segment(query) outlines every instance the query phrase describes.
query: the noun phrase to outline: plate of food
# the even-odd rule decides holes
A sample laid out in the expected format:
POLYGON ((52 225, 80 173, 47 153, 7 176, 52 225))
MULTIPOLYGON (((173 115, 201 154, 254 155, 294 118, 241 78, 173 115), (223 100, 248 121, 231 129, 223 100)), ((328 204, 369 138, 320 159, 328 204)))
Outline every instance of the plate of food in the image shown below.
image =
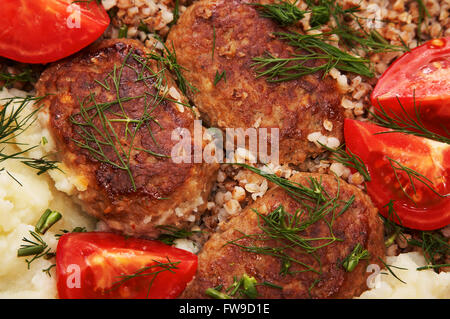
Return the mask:
POLYGON ((450 298, 450 39, 450 2, 446 0, 92 0, 85 1, 57 0, 18 1, 3 0, 0 5, 0 159, 0 298, 123 299, 309 299, 450 298))

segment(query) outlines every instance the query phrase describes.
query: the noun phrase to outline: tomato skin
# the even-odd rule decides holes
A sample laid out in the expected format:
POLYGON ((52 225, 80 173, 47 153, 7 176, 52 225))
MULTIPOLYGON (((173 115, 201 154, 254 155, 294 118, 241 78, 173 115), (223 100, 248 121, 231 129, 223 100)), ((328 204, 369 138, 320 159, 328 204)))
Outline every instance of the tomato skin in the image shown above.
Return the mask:
MULTIPOLYGON (((416 171, 433 181, 432 186, 442 195, 450 193, 450 145, 436 142, 432 142, 420 137, 399 133, 376 134, 390 130, 370 123, 346 119, 344 126, 344 134, 348 150, 359 156, 365 164, 372 180, 366 183, 368 194, 383 216, 388 217, 388 210, 386 206, 392 199, 394 203, 394 209, 400 220, 402 225, 409 228, 421 230, 434 230, 447 226, 450 222, 450 198, 437 196, 423 184, 417 180, 413 179, 417 192, 415 196, 410 187, 406 189, 409 195, 414 198, 415 203, 405 195, 395 177, 393 169, 387 157, 397 161, 403 165, 416 171)), ((405 172, 397 170, 403 186, 411 185, 405 172)), ((399 221, 394 217, 395 222, 399 221)))
POLYGON ((380 104, 387 113, 403 114, 402 105, 411 117, 417 118, 415 108, 420 109, 420 117, 425 127, 431 131, 449 137, 450 127, 450 37, 430 41, 406 53, 394 62, 380 78, 371 96, 371 104, 380 111, 380 104))
POLYGON ((35 0, 31 1, 1 0, 0 5, 0 12, 2 12, 2 19, 0 19, 0 56, 26 63, 46 63, 55 61, 68 56, 80 50, 96 40, 105 30, 109 26, 110 19, 104 8, 95 1, 88 3, 81 2, 72 4, 73 0, 35 0))
POLYGON ((118 234, 97 232, 89 233, 71 233, 63 235, 59 240, 57 248, 56 261, 57 285, 59 297, 63 299, 142 299, 146 298, 159 299, 171 299, 179 296, 196 273, 197 265, 197 256, 189 252, 166 245, 158 241, 133 238, 127 238, 118 234), (144 276, 127 280, 121 285, 117 285, 124 275, 136 274, 145 267, 157 265, 155 261, 166 264, 170 263, 178 268, 169 270, 156 266, 146 273, 162 270, 159 274, 144 276))

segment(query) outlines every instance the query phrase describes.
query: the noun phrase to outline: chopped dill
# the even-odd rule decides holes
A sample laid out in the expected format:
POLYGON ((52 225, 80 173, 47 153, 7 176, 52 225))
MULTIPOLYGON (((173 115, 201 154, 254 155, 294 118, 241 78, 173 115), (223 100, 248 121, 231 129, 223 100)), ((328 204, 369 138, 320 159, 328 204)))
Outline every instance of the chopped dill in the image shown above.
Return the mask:
POLYGON ((419 239, 412 239, 408 241, 408 244, 422 249, 426 261, 430 265, 418 268, 417 270, 432 269, 437 270, 442 267, 447 267, 447 264, 439 264, 439 259, 443 256, 448 256, 450 253, 450 245, 445 237, 436 232, 422 231, 419 239))
POLYGON ((268 82, 280 82, 293 80, 306 75, 318 72, 322 72, 326 74, 333 68, 362 75, 368 77, 375 76, 368 66, 370 60, 364 59, 351 55, 324 41, 324 34, 316 34, 306 35, 295 32, 288 33, 274 33, 280 39, 288 42, 288 44, 302 52, 293 54, 288 58, 278 58, 267 52, 265 56, 252 58, 254 62, 252 65, 257 73, 257 77, 266 77, 268 82), (313 61, 324 61, 320 64, 311 66, 307 63, 313 61))
POLYGON ((149 295, 154 281, 160 273, 167 272, 175 273, 174 270, 178 269, 178 265, 181 263, 180 261, 176 262, 171 262, 167 256, 167 262, 161 262, 156 260, 152 260, 155 264, 141 268, 136 271, 132 274, 126 274, 118 276, 119 280, 113 283, 111 288, 109 288, 106 292, 118 289, 127 282, 134 279, 146 277, 151 277, 148 288, 147 293, 147 299, 149 295))
POLYGON ((62 216, 59 212, 55 211, 50 210, 52 209, 47 209, 37 222, 35 226, 35 231, 40 234, 45 234, 47 230, 51 227, 62 218, 62 216))
POLYGON ((61 229, 59 234, 55 234, 55 238, 59 240, 64 234, 71 233, 82 233, 87 232, 87 229, 84 227, 76 226, 78 227, 73 228, 72 231, 67 230, 65 229, 61 229))
POLYGON ((126 25, 124 25, 119 28, 118 38, 120 39, 121 38, 127 38, 128 28, 128 26, 126 25))
POLYGON ((3 82, 3 84, 0 84, 0 90, 4 87, 8 87, 14 83, 17 82, 25 83, 30 82, 30 83, 36 81, 36 79, 31 68, 26 68, 20 72, 16 73, 12 73, 5 71, 1 71, 0 74, 0 83, 3 82))
POLYGON ((102 163, 106 163, 115 168, 126 172, 131 182, 133 189, 136 190, 136 185, 130 163, 134 152, 144 152, 159 158, 168 158, 169 156, 154 151, 147 148, 137 147, 136 140, 137 133, 142 129, 147 129, 156 146, 160 147, 154 136, 150 124, 154 124, 162 130, 164 129, 159 122, 152 114, 157 107, 166 100, 186 106, 189 104, 169 98, 168 93, 168 81, 166 72, 171 71, 177 75, 179 85, 181 90, 191 90, 192 86, 182 80, 181 67, 176 62, 176 55, 164 45, 164 52, 160 55, 153 52, 145 56, 135 55, 131 49, 120 66, 114 65, 113 69, 103 81, 94 81, 106 90, 111 91, 115 96, 116 100, 103 103, 98 102, 94 92, 80 101, 80 112, 71 116, 70 120, 78 129, 77 133, 78 137, 73 139, 77 146, 88 151, 94 159, 102 163), (138 96, 119 96, 122 75, 125 68, 130 68, 136 72, 136 82, 141 82, 150 89, 154 89, 156 93, 153 93, 149 90, 138 96), (123 103, 143 98, 145 107, 143 113, 138 117, 131 117, 125 109, 123 103), (125 141, 119 137, 117 129, 119 124, 125 125, 125 141), (151 61, 157 62, 159 71, 155 72, 149 66, 151 61), (112 106, 119 106, 119 111, 114 112, 110 111, 112 106), (139 67, 134 67, 131 63, 137 63, 139 67), (112 156, 108 150, 114 151, 112 156))
POLYGON ((348 149, 345 152, 345 144, 343 144, 336 149, 331 148, 323 144, 319 143, 321 146, 331 153, 330 159, 342 164, 345 166, 352 168, 359 172, 363 176, 365 181, 371 181, 370 175, 364 163, 361 158, 357 155, 353 153, 348 149))
POLYGON ((295 272, 303 272, 310 271, 320 275, 321 271, 293 257, 292 252, 308 254, 320 262, 317 252, 320 249, 342 240, 334 235, 333 228, 334 220, 349 209, 354 200, 354 196, 346 202, 339 199, 340 193, 339 179, 337 179, 338 185, 336 196, 332 196, 325 191, 321 181, 311 177, 307 186, 281 178, 274 174, 263 173, 260 169, 244 164, 233 164, 244 167, 261 176, 285 190, 289 196, 301 204, 303 208, 292 214, 287 212, 282 205, 267 215, 261 214, 257 210, 253 210, 257 216, 258 227, 262 232, 255 234, 246 234, 242 232, 242 236, 225 244, 234 245, 246 251, 276 257, 281 261, 281 268, 280 272, 282 275, 293 274, 290 268, 294 264, 299 265, 305 269, 295 272), (305 231, 312 225, 322 220, 329 230, 330 236, 315 238, 304 237, 300 234, 305 231), (244 239, 251 239, 255 244, 246 245, 239 243, 244 239), (277 243, 276 247, 263 245, 268 239, 277 243), (323 242, 319 245, 313 245, 319 241, 323 242))
POLYGON ((276 21, 282 26, 287 26, 292 25, 296 23, 304 17, 305 12, 297 8, 296 3, 299 1, 292 2, 282 0, 272 4, 268 4, 250 3, 248 4, 255 7, 259 12, 262 17, 269 18, 276 21))
MULTIPOLYGON (((36 224, 33 231, 30 230, 29 233, 31 235, 31 239, 23 237, 22 241, 25 243, 20 246, 17 252, 17 257, 25 257, 32 256, 32 258, 25 260, 27 264, 27 268, 30 269, 31 263, 36 260, 40 258, 50 259, 56 256, 55 252, 52 252, 48 245, 41 236, 57 222, 62 218, 62 215, 58 212, 47 209, 39 219, 36 224)), ((54 267, 50 266, 49 268, 42 270, 50 276, 50 269, 54 267)))
MULTIPOLYGON (((149 58, 162 63, 162 67, 163 66, 170 72, 175 75, 176 82, 178 86, 184 95, 195 94, 199 90, 191 84, 185 77, 183 74, 183 71, 189 71, 177 62, 177 57, 173 42, 171 51, 163 41, 159 40, 163 47, 161 55, 153 53, 149 55, 149 58)), ((164 70, 161 72, 164 73, 164 70)), ((189 107, 189 104, 186 105, 189 107)))
MULTIPOLYGON (((0 163, 1 163, 7 160, 17 160, 27 166, 36 170, 38 175, 40 175, 52 169, 58 169, 57 165, 57 161, 50 160, 45 156, 38 158, 31 158, 25 155, 28 152, 38 147, 38 145, 28 147, 23 150, 11 153, 6 153, 6 146, 10 145, 23 146, 23 144, 13 141, 35 122, 37 112, 41 109, 39 104, 45 96, 41 97, 34 97, 28 96, 26 97, 18 97, 8 98, 0 100, 3 105, 0 108, 0 163), (30 102, 34 102, 38 105, 32 112, 25 114, 27 106, 30 102)), ((6 171, 11 178, 13 176, 3 168, 0 168, 0 171, 6 171)), ((12 178, 17 182, 21 185, 16 178, 12 178)))
POLYGON ((22 241, 25 243, 20 246, 17 252, 17 257, 23 257, 32 256, 32 259, 25 259, 27 264, 27 268, 30 269, 31 263, 38 259, 43 257, 45 258, 48 256, 52 257, 54 253, 51 253, 51 248, 49 248, 47 244, 37 232, 29 230, 29 234, 33 237, 30 239, 23 237, 22 241))
POLYGON ((436 191, 433 186, 433 182, 425 176, 414 170, 387 156, 386 158, 389 162, 394 172, 394 175, 402 191, 409 200, 415 202, 414 198, 406 191, 408 186, 410 186, 414 195, 418 194, 416 188, 414 181, 415 180, 421 183, 429 189, 435 194, 440 197, 449 197, 450 194, 443 195, 436 191), (403 172, 408 176, 409 184, 405 186, 403 185, 398 172, 403 172))
POLYGON ((422 121, 420 113, 420 105, 418 105, 415 96, 415 92, 413 92, 414 115, 411 115, 406 109, 398 97, 397 100, 402 111, 399 115, 391 110, 388 112, 378 100, 379 109, 375 112, 369 112, 373 117, 372 123, 390 129, 384 132, 378 133, 376 134, 403 133, 426 138, 440 142, 450 144, 450 138, 431 131, 425 127, 422 121))
POLYGON ((419 14, 417 26, 417 36, 419 43, 419 45, 422 41, 422 27, 424 23, 425 23, 427 18, 431 18, 431 16, 423 0, 413 0, 417 3, 418 7, 419 14))
POLYGON ((378 258, 380 261, 385 267, 392 276, 404 284, 406 284, 406 282, 401 279, 396 275, 392 269, 393 268, 395 268, 401 270, 408 270, 408 269, 391 265, 388 265, 384 260, 379 257, 378 258))
POLYGON ((214 86, 216 86, 218 83, 219 82, 223 79, 226 84, 227 79, 226 78, 226 72, 225 70, 220 73, 218 72, 220 71, 216 71, 214 82, 214 86))
POLYGON ((160 235, 159 236, 157 240, 158 240, 168 245, 173 245, 175 240, 178 239, 188 238, 194 235, 195 234, 201 232, 199 231, 189 231, 184 229, 180 229, 174 226, 168 225, 161 225, 156 227, 166 232, 160 235))
POLYGON ((387 217, 380 216, 384 224, 384 228, 386 233, 388 237, 385 241, 385 246, 388 247, 392 245, 399 236, 405 238, 403 233, 404 229, 402 226, 402 222, 400 218, 396 212, 394 208, 395 200, 390 200, 389 203, 382 207, 388 209, 387 217))
POLYGON ((262 16, 273 19, 282 26, 291 25, 303 17, 304 13, 308 12, 312 14, 310 23, 314 28, 328 23, 332 17, 335 25, 330 31, 316 34, 301 34, 296 32, 284 33, 274 33, 278 38, 287 42, 297 50, 290 57, 284 58, 277 57, 268 52, 263 56, 253 58, 255 69, 258 77, 265 76, 269 82, 279 82, 293 80, 306 75, 318 72, 328 73, 332 68, 361 75, 370 78, 374 76, 370 60, 359 57, 358 48, 368 53, 394 51, 409 51, 408 47, 404 45, 400 46, 392 45, 378 32, 374 29, 366 31, 362 25, 360 17, 355 14, 360 12, 360 7, 356 6, 345 9, 335 1, 327 0, 316 1, 310 0, 307 3, 309 10, 302 12, 295 6, 296 2, 292 3, 284 1, 268 5, 254 4, 262 16), (344 45, 354 51, 355 55, 349 54, 332 45, 337 34, 344 45), (322 61, 319 65, 311 66, 306 63, 316 61, 322 61), (357 28, 349 27, 352 21, 356 22, 357 28))
POLYGON ((250 276, 244 273, 240 279, 236 277, 233 278, 233 283, 229 287, 225 289, 225 292, 222 292, 223 286, 221 285, 217 287, 213 288, 209 288, 205 290, 205 294, 215 299, 232 299, 236 296, 238 298, 247 298, 254 299, 258 298, 258 293, 256 287, 258 285, 265 285, 274 288, 280 289, 280 287, 276 285, 266 282, 259 284, 255 278, 250 276))

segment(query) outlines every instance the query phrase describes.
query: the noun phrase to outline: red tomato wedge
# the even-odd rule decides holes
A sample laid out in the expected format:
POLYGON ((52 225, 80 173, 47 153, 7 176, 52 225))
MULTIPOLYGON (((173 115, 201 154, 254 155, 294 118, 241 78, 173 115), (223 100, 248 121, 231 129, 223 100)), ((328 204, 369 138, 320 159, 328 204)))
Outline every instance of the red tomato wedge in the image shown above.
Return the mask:
POLYGON ((105 30, 109 26, 110 19, 104 8, 95 1, 85 2, 75 2, 71 0, 34 0, 30 1, 22 0, 0 0, 0 11, 2 16, 0 20, 0 56, 26 63, 46 63, 55 61, 68 56, 80 50, 96 40, 105 30))
POLYGON ((432 230, 441 228, 450 224, 450 197, 439 196, 450 194, 450 145, 445 144, 414 136, 400 133, 377 134, 389 130, 373 124, 347 119, 344 125, 344 131, 346 143, 348 150, 359 156, 366 166, 372 180, 366 183, 368 193, 382 215, 398 222, 396 217, 400 218, 400 224, 409 228, 421 230, 432 230), (392 199, 394 203, 394 209, 397 216, 388 216, 387 206, 392 199), (407 174, 408 169, 412 170, 421 175, 407 174))
POLYGON ((197 256, 189 252, 166 245, 158 241, 130 238, 111 233, 92 232, 94 233, 72 233, 63 235, 60 239, 57 247, 56 260, 57 286, 60 299, 141 299, 145 298, 158 299, 168 299, 178 297, 195 275, 197 267, 197 256))
POLYGON ((446 136, 450 136, 450 37, 430 41, 406 53, 392 64, 379 80, 371 96, 372 105, 379 109, 379 103, 387 113, 403 114, 402 105, 411 117, 417 120, 416 109, 420 110, 420 117, 425 127, 431 131, 446 136))

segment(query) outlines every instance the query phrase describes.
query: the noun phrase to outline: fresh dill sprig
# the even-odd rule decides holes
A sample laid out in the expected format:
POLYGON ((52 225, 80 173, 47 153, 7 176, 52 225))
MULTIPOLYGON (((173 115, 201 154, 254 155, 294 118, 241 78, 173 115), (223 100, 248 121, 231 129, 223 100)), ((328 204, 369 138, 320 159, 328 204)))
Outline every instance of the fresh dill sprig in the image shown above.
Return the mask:
MULTIPOLYGON (((30 239, 23 237, 22 241, 25 242, 20 247, 17 252, 17 257, 21 257, 34 256, 30 259, 26 259, 27 264, 27 268, 30 269, 31 263, 36 260, 40 258, 51 259, 56 255, 48 246, 41 236, 57 222, 62 218, 62 215, 58 212, 47 209, 39 219, 36 224, 33 231, 30 230, 29 233, 32 238, 30 239)), ((42 270, 50 276, 50 269, 54 267, 50 266, 49 268, 42 270)))
POLYGON ((32 238, 33 239, 29 239, 25 237, 21 240, 25 243, 20 246, 17 252, 17 257, 21 257, 34 256, 30 259, 25 259, 27 264, 27 268, 30 269, 31 263, 40 258, 50 256, 48 257, 53 257, 53 253, 51 253, 51 248, 49 248, 47 244, 37 232, 29 230, 29 232, 32 238))
MULTIPOLYGON (((5 150, 7 145, 12 145, 23 146, 23 144, 13 141, 35 122, 37 112, 41 109, 39 104, 45 96, 39 97, 25 96, 27 97, 17 97, 2 99, 0 101, 3 106, 0 105, 0 163, 9 160, 18 160, 27 166, 37 170, 37 174, 40 175, 52 169, 58 169, 56 164, 59 162, 48 159, 46 155, 38 159, 25 156, 26 153, 34 149, 39 146, 31 146, 23 150, 7 154, 5 150), (36 102, 36 106, 32 111, 27 114, 24 114, 29 103, 36 102)), ((0 172, 5 170, 1 167, 0 172)), ((21 185, 14 177, 13 179, 21 185)), ((8 171, 7 173, 12 176, 8 171)))
POLYGON ((272 4, 248 3, 257 9, 262 17, 269 18, 276 21, 282 26, 287 26, 292 25, 296 23, 303 18, 306 12, 299 9, 296 5, 298 0, 293 2, 281 0, 277 2, 272 4))
POLYGON ((37 170, 37 175, 41 175, 45 173, 50 170, 57 170, 61 171, 61 170, 58 166, 59 161, 52 160, 48 159, 47 160, 48 156, 44 156, 40 158, 24 158, 21 162, 27 166, 36 170, 37 170))
POLYGON ((398 97, 396 98, 402 112, 398 114, 391 110, 388 112, 378 99, 378 103, 379 109, 375 112, 369 112, 373 118, 372 122, 377 125, 391 129, 384 132, 378 133, 376 134, 403 133, 426 138, 440 142, 450 144, 450 138, 431 131, 425 127, 422 121, 420 113, 420 105, 418 105, 415 96, 415 92, 413 92, 414 115, 411 115, 406 109, 398 97))
POLYGON ((371 181, 371 178, 366 166, 362 160, 359 156, 353 153, 348 149, 345 152, 345 143, 335 149, 329 147, 323 144, 319 143, 321 146, 331 153, 330 159, 334 161, 342 164, 347 167, 352 168, 359 172, 364 178, 365 181, 371 181))
POLYGON ((408 198, 412 201, 415 202, 414 198, 410 195, 409 195, 407 191, 407 187, 410 186, 414 195, 418 194, 414 181, 415 180, 421 183, 429 189, 435 194, 440 197, 449 197, 450 194, 443 195, 438 192, 433 186, 433 182, 425 176, 414 170, 387 156, 385 157, 389 162, 394 172, 394 175, 402 191, 405 195, 408 198), (403 185, 398 172, 404 172, 407 176, 410 183, 405 186, 403 185))
POLYGON ((254 62, 252 65, 257 73, 257 77, 266 77, 268 82, 280 82, 293 80, 306 75, 318 72, 322 72, 326 74, 333 68, 362 75, 368 77, 375 76, 368 66, 370 60, 364 59, 351 55, 324 41, 325 34, 310 34, 306 35, 295 32, 286 33, 280 32, 274 34, 281 39, 288 42, 288 44, 302 52, 296 53, 287 58, 282 58, 276 57, 267 52, 265 56, 252 58, 254 62), (312 61, 318 61, 322 63, 312 66, 307 64, 312 61))
POLYGON ((419 45, 422 41, 422 27, 427 18, 431 18, 431 16, 423 0, 415 0, 416 4, 417 3, 419 14, 417 26, 417 36, 419 43, 419 45))
POLYGON ((398 237, 401 236, 406 239, 403 233, 405 228, 402 226, 402 222, 400 218, 394 208, 395 201, 390 199, 389 203, 382 207, 388 209, 387 217, 380 216, 383 222, 385 231, 388 235, 387 239, 385 241, 385 246, 387 247, 391 246, 398 237))
POLYGON ((358 48, 368 53, 392 51, 410 51, 407 46, 391 45, 379 32, 374 29, 366 31, 356 13, 360 12, 360 6, 355 6, 345 9, 335 1, 325 0, 316 1, 310 0, 307 3, 309 10, 301 11, 296 7, 295 3, 283 2, 268 5, 254 4, 263 16, 271 19, 277 22, 282 26, 290 25, 302 18, 304 13, 308 12, 312 15, 310 23, 314 28, 326 24, 333 18, 336 26, 330 31, 317 34, 283 33, 274 33, 277 37, 288 42, 292 46, 298 50, 288 58, 277 57, 268 52, 263 56, 253 58, 258 77, 265 76, 269 82, 279 82, 292 80, 312 73, 321 72, 325 75, 333 68, 343 71, 357 74, 368 77, 373 77, 370 60, 349 54, 329 43, 334 42, 336 34, 344 44, 358 55, 358 48), (307 62, 313 62, 320 59, 321 64, 313 66, 307 65, 307 62), (357 28, 349 27, 352 21, 356 22, 357 28))
POLYGON ((156 157, 165 158, 169 156, 155 152, 147 148, 138 147, 135 142, 137 134, 141 129, 147 129, 155 144, 159 147, 150 126, 151 122, 156 124, 160 129, 164 129, 152 113, 164 100, 188 106, 188 104, 168 98, 168 81, 166 73, 170 70, 181 75, 181 68, 176 62, 176 57, 164 46, 166 55, 159 55, 154 53, 144 56, 133 54, 133 50, 130 50, 120 66, 115 66, 103 81, 94 81, 106 90, 111 91, 115 96, 116 100, 103 103, 97 102, 95 94, 91 94, 80 101, 80 112, 71 116, 70 121, 78 128, 77 137, 73 139, 77 146, 88 151, 96 161, 108 164, 113 167, 125 171, 129 177, 134 191, 136 186, 131 166, 132 153, 136 151, 144 152, 156 157), (120 96, 120 84, 124 68, 130 68, 136 72, 136 82, 143 82, 149 90, 138 96, 120 96), (143 113, 138 117, 130 117, 122 103, 143 98, 145 107, 143 113), (125 142, 119 136, 117 129, 119 124, 125 125, 125 142), (153 71, 150 66, 150 61, 155 61, 158 65, 159 72, 153 71), (112 106, 118 106, 120 111, 114 112, 110 111, 112 106), (132 62, 138 63, 140 69, 133 66, 132 62), (151 93, 150 89, 155 89, 155 93, 151 93), (114 151, 112 156, 108 150, 114 151))
POLYGON ((216 71, 214 82, 214 86, 215 86, 219 83, 217 82, 220 82, 223 78, 224 82, 227 82, 226 76, 226 72, 225 70, 220 73, 218 72, 220 71, 216 71))
POLYGON ((46 273, 49 277, 52 277, 51 274, 50 270, 51 272, 51 268, 52 270, 55 266, 56 268, 56 264, 53 264, 51 265, 47 268, 46 269, 42 269, 42 272, 46 273))
POLYGON ((171 21, 171 25, 175 25, 177 23, 180 16, 180 7, 179 0, 175 0, 174 8, 173 13, 173 18, 174 16, 172 23, 171 21))
POLYGON ((199 231, 189 231, 184 229, 180 229, 174 226, 168 225, 161 225, 156 227, 166 232, 160 235, 159 236, 157 240, 158 240, 168 245, 173 245, 175 240, 178 239, 188 238, 194 235, 195 234, 201 232, 199 231))
POLYGON ((391 265, 388 265, 382 258, 378 257, 378 258, 380 261, 385 267, 392 276, 404 284, 406 284, 406 282, 399 278, 392 269, 393 268, 395 268, 401 270, 408 270, 407 268, 399 267, 391 265))
POLYGON ((189 71, 177 62, 177 57, 174 45, 172 44, 172 49, 171 51, 163 41, 158 39, 158 41, 162 44, 163 48, 161 55, 153 53, 148 56, 152 59, 156 61, 160 61, 165 67, 170 72, 175 75, 175 79, 178 86, 185 96, 189 94, 195 94, 199 90, 194 86, 187 80, 183 74, 183 71, 189 71))
POLYGON ((320 270, 318 270, 296 258, 292 257, 292 251, 310 254, 314 254, 318 250, 335 242, 340 240, 332 234, 328 237, 314 238, 302 237, 299 233, 306 230, 311 224, 317 222, 310 219, 301 222, 301 219, 305 213, 298 211, 294 214, 287 213, 282 205, 266 216, 254 210, 258 218, 258 226, 262 232, 257 234, 245 234, 234 240, 230 241, 225 245, 233 245, 238 247, 245 251, 274 257, 280 259, 281 263, 281 269, 280 274, 285 275, 295 273, 290 270, 293 263, 297 264, 305 268, 298 272, 305 272, 309 271, 320 274, 320 270), (276 247, 260 245, 256 244, 258 241, 263 243, 269 240, 273 240, 277 243, 276 247), (244 239, 250 239, 256 243, 254 244, 244 245, 239 242, 244 239), (317 247, 311 244, 320 240, 327 241, 317 247))
POLYGON ((1 84, 0 85, 0 90, 4 87, 8 87, 12 84, 16 82, 26 83, 29 82, 34 82, 36 79, 33 72, 31 68, 26 68, 20 72, 16 73, 12 73, 5 71, 0 71, 0 83, 3 82, 5 83, 1 84))
POLYGON ((174 270, 179 268, 177 266, 181 263, 180 261, 176 262, 171 262, 167 256, 167 262, 164 263, 156 260, 152 260, 155 264, 141 268, 136 271, 132 274, 126 274, 118 276, 119 280, 113 283, 111 288, 108 289, 107 292, 109 291, 116 290, 129 281, 134 279, 146 277, 151 277, 147 292, 147 299, 154 281, 160 273, 167 272, 175 273, 174 270))
POLYGON ((448 256, 450 253, 450 245, 445 237, 436 232, 423 231, 421 234, 420 239, 412 239, 408 240, 408 244, 414 246, 421 248, 426 261, 430 265, 418 268, 417 270, 432 269, 437 270, 442 267, 446 267, 449 265, 443 264, 439 264, 439 259, 443 256, 448 256))
POLYGON ((13 140, 34 123, 36 114, 40 108, 36 108, 31 112, 25 115, 23 115, 29 103, 34 102, 37 104, 46 96, 38 97, 27 96, 25 97, 17 97, 0 99, 1 106, 0 107, 0 144, 18 144, 11 141, 13 140))
POLYGON ((67 230, 65 229, 61 229, 59 234, 55 234, 55 238, 59 240, 64 234, 71 233, 82 233, 87 232, 87 231, 86 227, 76 226, 78 227, 73 228, 72 231, 67 230))
POLYGON ((303 209, 297 211, 293 214, 288 213, 281 205, 266 216, 256 211, 260 233, 254 234, 246 234, 242 232, 242 236, 226 243, 237 246, 246 251, 275 257, 281 260, 281 275, 291 274, 290 266, 295 263, 305 268, 299 272, 310 271, 318 274, 322 272, 291 256, 291 252, 298 252, 311 255, 315 259, 319 258, 316 253, 320 249, 341 240, 334 235, 333 226, 335 219, 347 211, 355 199, 354 195, 346 202, 339 199, 340 193, 340 182, 337 178, 338 190, 334 197, 326 192, 321 181, 311 177, 307 186, 281 178, 274 174, 269 174, 246 164, 233 164, 244 167, 270 181, 286 191, 289 196, 301 204, 303 209), (319 221, 323 221, 329 230, 330 236, 318 238, 301 237, 301 233, 319 221), (263 243, 268 240, 274 240, 278 245, 277 247, 256 245, 257 242, 263 243), (256 244, 244 245, 239 242, 244 239, 252 239, 256 244), (318 241, 324 241, 319 245, 312 245, 318 241))

